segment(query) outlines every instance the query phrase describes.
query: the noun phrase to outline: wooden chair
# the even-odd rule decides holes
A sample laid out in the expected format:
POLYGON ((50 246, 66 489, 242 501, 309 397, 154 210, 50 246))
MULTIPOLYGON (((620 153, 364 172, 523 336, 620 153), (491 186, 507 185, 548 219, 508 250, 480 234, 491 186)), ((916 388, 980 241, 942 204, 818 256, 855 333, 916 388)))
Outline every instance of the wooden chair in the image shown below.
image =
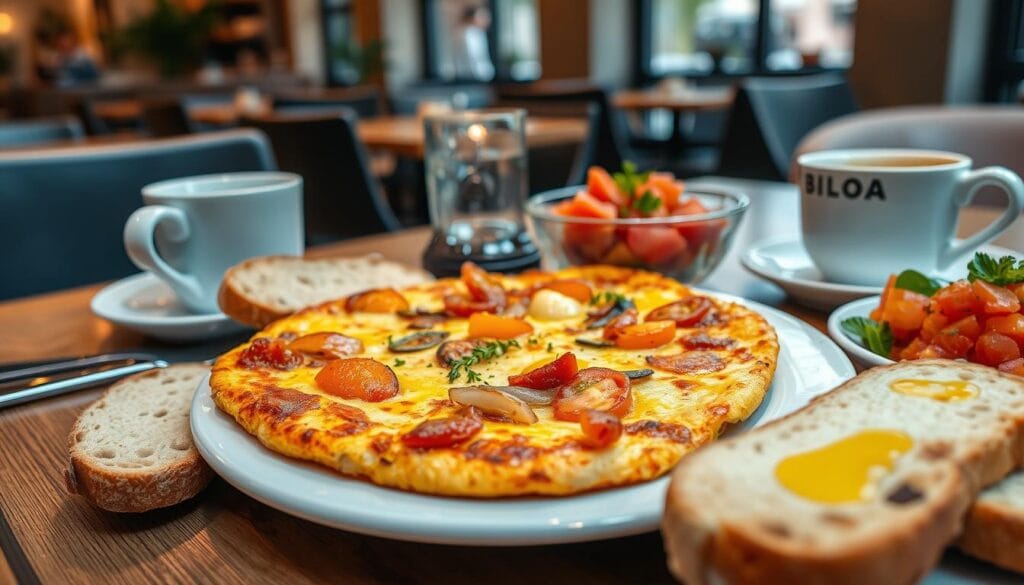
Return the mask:
POLYGON ((0 149, 15 148, 21 148, 29 146, 42 146, 54 142, 79 140, 84 137, 83 126, 77 117, 69 115, 6 121, 0 122, 0 149))
POLYGON ((717 174, 728 177, 782 181, 786 180, 792 154, 802 138, 815 128, 828 121, 856 111, 857 107, 845 78, 832 75, 780 78, 750 78, 740 84, 726 126, 717 174))
POLYGON ((297 173, 303 177, 307 244, 316 244, 400 229, 399 223, 370 167, 369 156, 356 131, 356 113, 343 109, 332 114, 312 115, 275 115, 249 120, 245 123, 261 130, 269 137, 281 170, 297 173))
POLYGON ((186 176, 228 172, 271 170, 277 169, 269 143, 263 134, 253 130, 238 130, 197 136, 122 144, 45 149, 0 153, 0 247, 10 252, 0 255, 0 300, 122 277, 138 271, 124 252, 122 237, 124 225, 129 215, 142 204, 141 187, 157 181, 186 176))

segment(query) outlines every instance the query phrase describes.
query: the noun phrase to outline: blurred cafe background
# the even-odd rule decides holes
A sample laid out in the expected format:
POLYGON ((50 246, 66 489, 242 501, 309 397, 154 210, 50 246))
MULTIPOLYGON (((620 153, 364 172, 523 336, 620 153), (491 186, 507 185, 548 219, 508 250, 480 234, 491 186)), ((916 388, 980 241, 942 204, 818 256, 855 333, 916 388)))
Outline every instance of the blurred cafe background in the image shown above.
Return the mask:
MULTIPOLYGON (((510 106, 525 108, 531 120, 547 120, 529 141, 529 193, 580 183, 590 164, 618 170, 624 160, 686 178, 705 174, 784 182, 799 141, 820 124, 851 113, 893 108, 929 118, 949 108, 982 103, 1019 108, 1024 70, 1024 22, 1020 2, 1005 0, 0 0, 0 246, 25 252, 0 259, 0 298, 11 298, 122 277, 135 271, 122 250, 119 233, 126 217, 142 204, 138 188, 155 180, 214 172, 278 169, 303 175, 308 246, 429 223, 420 118, 430 112, 510 106), (32 265, 62 256, 68 268, 32 278, 32 265), (223 145, 255 135, 250 151, 223 145), (26 157, 46 164, 25 170, 26 157)), ((999 143, 1004 152, 1023 152, 1020 133, 999 143)))

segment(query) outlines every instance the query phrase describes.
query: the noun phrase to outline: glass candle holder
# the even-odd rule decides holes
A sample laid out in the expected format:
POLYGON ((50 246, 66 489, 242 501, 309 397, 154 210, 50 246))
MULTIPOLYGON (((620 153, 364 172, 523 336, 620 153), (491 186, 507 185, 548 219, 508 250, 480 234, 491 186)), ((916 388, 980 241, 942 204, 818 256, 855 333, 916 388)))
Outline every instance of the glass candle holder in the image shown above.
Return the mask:
POLYGON ((434 235, 424 254, 424 267, 438 276, 457 275, 463 262, 471 261, 490 271, 515 272, 540 266, 540 254, 526 230, 523 211, 528 189, 525 110, 499 110, 456 112, 426 117, 424 151, 428 204, 434 235))

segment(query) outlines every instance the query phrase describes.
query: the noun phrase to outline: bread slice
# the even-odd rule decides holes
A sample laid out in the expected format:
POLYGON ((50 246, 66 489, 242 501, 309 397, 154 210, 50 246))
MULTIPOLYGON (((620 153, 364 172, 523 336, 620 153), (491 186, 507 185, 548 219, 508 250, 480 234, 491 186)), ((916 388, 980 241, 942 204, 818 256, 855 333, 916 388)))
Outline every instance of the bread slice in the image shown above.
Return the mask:
MULTIPOLYGON (((672 475, 662 527, 671 571, 689 585, 712 583, 862 584, 867 583, 905 584, 914 582, 936 563, 943 548, 960 533, 965 513, 981 489, 1002 479, 1024 459, 1024 379, 978 365, 944 360, 923 360, 870 369, 787 417, 743 435, 711 445, 683 459, 672 475), (913 441, 909 451, 894 459, 891 471, 877 466, 861 501, 830 504, 799 496, 777 480, 776 468, 785 458, 816 450, 868 430, 904 432, 913 441), (892 391, 889 383, 899 379, 969 382, 981 391, 976 397, 957 401, 944 401, 892 391)), ((818 466, 805 477, 826 477, 818 466)), ((828 462, 852 460, 852 456, 827 458, 828 462)))
POLYGON ((206 364, 177 364, 129 377, 116 383, 97 401, 85 409, 76 421, 69 436, 70 465, 65 475, 68 492, 81 495, 99 508, 116 512, 140 512, 172 505, 193 497, 203 489, 213 477, 213 473, 200 456, 192 441, 189 419, 190 405, 197 386, 210 369, 206 364))
POLYGON ((1024 470, 1011 475, 1007 478, 982 492, 968 513, 963 533, 957 543, 958 547, 970 555, 1010 570, 1024 573, 1024 470))
POLYGON ((307 259, 289 256, 271 256, 249 259, 229 269, 225 274, 218 296, 218 303, 224 313, 238 322, 260 329, 273 321, 310 306, 372 288, 401 287, 432 281, 434 277, 426 271, 386 260, 376 255, 359 257, 320 259, 307 259))

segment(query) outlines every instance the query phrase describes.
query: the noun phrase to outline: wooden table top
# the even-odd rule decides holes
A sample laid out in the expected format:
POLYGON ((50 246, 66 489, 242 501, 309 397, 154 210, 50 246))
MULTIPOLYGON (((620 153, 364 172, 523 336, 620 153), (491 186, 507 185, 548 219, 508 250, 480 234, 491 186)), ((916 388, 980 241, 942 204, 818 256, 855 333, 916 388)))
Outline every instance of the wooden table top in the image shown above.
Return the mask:
POLYGON ((680 112, 691 112, 723 109, 727 108, 732 104, 734 97, 734 90, 730 88, 700 89, 688 88, 681 91, 669 91, 658 88, 634 90, 622 90, 613 95, 612 104, 619 109, 632 110, 664 109, 680 112))
MULTIPOLYGON (((424 136, 422 119, 414 116, 382 116, 370 118, 360 119, 357 129, 360 137, 369 149, 386 150, 398 155, 414 158, 422 158, 424 136)), ((527 120, 526 136, 528 145, 534 147, 574 143, 579 143, 586 139, 587 123, 583 118, 559 117, 534 117, 527 120)))
MULTIPOLYGON (((657 533, 593 543, 513 548, 424 545, 363 536, 327 528, 281 513, 244 495, 219 479, 194 500, 163 510, 135 516, 101 512, 64 492, 62 472, 66 463, 66 435, 79 411, 101 394, 99 388, 0 410, 0 569, 0 583, 140 583, 145 582, 294 583, 334 582, 352 584, 413 583, 447 585, 467 583, 511 584, 542 580, 569 583, 673 583, 665 567, 660 537, 657 533)), ((191 348, 156 345, 91 315, 88 302, 100 284, 0 304, 0 362, 51 358, 141 347, 172 357, 191 348)), ((733 186, 747 190, 752 202, 728 256, 703 286, 776 306, 824 331, 826 314, 791 304, 777 287, 747 274, 737 261, 744 250, 760 239, 798 234, 797 194, 791 185, 730 181, 733 186)), ((430 233, 422 228, 323 246, 310 252, 312 256, 355 255, 374 252, 415 265, 430 233)), ((994 210, 970 209, 962 213, 963 230, 973 231, 996 215, 994 210)), ((1019 221, 998 243, 1022 250, 1024 222, 1019 221)))

